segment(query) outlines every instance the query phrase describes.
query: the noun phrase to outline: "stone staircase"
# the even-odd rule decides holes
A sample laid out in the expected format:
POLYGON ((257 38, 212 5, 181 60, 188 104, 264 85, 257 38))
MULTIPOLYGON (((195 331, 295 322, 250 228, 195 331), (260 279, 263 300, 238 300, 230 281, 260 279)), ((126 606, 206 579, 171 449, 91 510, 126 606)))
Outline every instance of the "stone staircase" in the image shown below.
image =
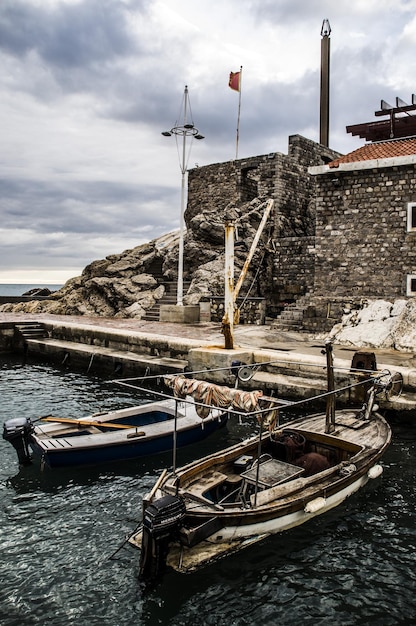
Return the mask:
MULTIPOLYGON (((160 305, 175 305, 177 301, 177 281, 166 281, 160 280, 158 284, 162 284, 165 288, 165 292, 161 299, 155 302, 153 306, 147 310, 145 316, 141 319, 148 321, 159 321, 160 317, 160 305)), ((184 281, 183 286, 183 293, 185 296, 190 285, 190 281, 184 281)))
POLYGON ((272 322, 272 328, 279 330, 288 330, 299 331, 303 329, 303 322, 304 312, 309 304, 310 298, 307 293, 295 302, 287 306, 277 318, 272 322))

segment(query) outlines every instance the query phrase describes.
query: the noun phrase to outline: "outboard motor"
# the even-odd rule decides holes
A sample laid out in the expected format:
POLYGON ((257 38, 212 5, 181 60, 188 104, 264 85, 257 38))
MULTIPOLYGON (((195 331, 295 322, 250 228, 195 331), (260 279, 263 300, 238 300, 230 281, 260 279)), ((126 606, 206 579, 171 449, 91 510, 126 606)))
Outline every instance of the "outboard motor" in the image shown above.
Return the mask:
POLYGON ((183 521, 186 511, 184 502, 179 496, 167 495, 155 501, 147 507, 144 513, 142 536, 142 544, 140 564, 139 579, 143 581, 150 582, 159 577, 165 566, 169 542, 173 540, 183 521))
POLYGON ((3 429, 3 438, 11 443, 17 452, 19 463, 23 465, 29 465, 31 462, 31 457, 29 449, 29 436, 34 430, 34 428, 30 418, 18 417, 5 421, 3 429))

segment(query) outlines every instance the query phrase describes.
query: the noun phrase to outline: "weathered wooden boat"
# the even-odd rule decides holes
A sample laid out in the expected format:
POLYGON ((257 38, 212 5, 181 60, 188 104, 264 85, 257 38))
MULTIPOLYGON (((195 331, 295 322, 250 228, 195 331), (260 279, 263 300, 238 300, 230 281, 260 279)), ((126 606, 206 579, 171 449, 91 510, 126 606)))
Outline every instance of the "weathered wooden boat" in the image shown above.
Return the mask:
POLYGON ((63 418, 51 416, 42 417, 36 425, 27 417, 12 418, 4 423, 3 438, 9 441, 16 449, 20 464, 31 464, 32 454, 40 458, 42 463, 52 468, 68 466, 88 465, 132 459, 143 456, 164 452, 202 440, 227 422, 227 413, 219 409, 201 417, 198 413, 198 408, 190 397, 186 403, 173 398, 163 400, 113 411, 97 413, 82 419, 63 418))
POLYGON ((387 372, 371 377, 364 405, 358 409, 335 410, 335 391, 329 391, 326 412, 303 417, 284 425, 279 425, 279 415, 267 408, 252 411, 250 415, 260 421, 260 433, 243 442, 195 461, 179 469, 163 473, 149 494, 143 498, 143 524, 127 541, 141 549, 140 578, 144 581, 158 579, 166 565, 180 572, 189 572, 274 534, 302 524, 342 503, 345 499, 382 473, 380 461, 390 442, 392 429, 377 409, 375 397, 393 385, 387 372))

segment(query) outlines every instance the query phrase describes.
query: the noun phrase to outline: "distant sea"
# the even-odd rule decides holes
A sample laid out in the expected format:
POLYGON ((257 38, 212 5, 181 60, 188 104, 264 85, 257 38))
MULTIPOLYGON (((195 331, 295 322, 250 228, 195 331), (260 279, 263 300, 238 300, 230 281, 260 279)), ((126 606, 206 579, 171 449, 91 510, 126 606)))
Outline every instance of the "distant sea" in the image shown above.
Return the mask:
POLYGON ((32 284, 6 284, 0 283, 0 296, 20 296, 30 290, 37 288, 47 288, 51 291, 56 291, 60 289, 64 284, 46 284, 42 283, 32 284))

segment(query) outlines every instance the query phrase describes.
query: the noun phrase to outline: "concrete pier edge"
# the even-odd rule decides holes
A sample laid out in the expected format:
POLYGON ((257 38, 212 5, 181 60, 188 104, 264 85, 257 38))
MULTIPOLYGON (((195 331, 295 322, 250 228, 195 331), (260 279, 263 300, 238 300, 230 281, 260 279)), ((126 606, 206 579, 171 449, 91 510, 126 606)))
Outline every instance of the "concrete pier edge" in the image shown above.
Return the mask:
MULTIPOLYGON (((29 358, 46 358, 61 363, 65 359, 84 367, 88 364, 95 373, 101 372, 107 375, 113 372, 124 376, 157 375, 187 371, 204 371, 225 368, 224 372, 210 375, 210 379, 220 384, 234 385, 235 378, 231 371, 232 362, 258 364, 278 361, 279 365, 266 367, 256 373, 246 388, 267 388, 292 397, 310 397, 325 390, 325 358, 322 353, 324 339, 315 338, 303 333, 275 331, 269 326, 242 325, 234 329, 235 346, 234 350, 226 350, 220 326, 216 323, 199 323, 191 324, 152 322, 127 319, 19 314, 0 314, 0 348, 3 352, 25 350, 29 358), (40 325, 45 331, 45 337, 24 337, 15 329, 25 326, 40 325)), ((334 366, 341 370, 337 383, 342 385, 348 373, 354 353, 359 350, 375 353, 378 368, 402 373, 404 383, 403 398, 387 403, 392 410, 405 411, 416 409, 416 362, 413 353, 334 345, 334 366)))

